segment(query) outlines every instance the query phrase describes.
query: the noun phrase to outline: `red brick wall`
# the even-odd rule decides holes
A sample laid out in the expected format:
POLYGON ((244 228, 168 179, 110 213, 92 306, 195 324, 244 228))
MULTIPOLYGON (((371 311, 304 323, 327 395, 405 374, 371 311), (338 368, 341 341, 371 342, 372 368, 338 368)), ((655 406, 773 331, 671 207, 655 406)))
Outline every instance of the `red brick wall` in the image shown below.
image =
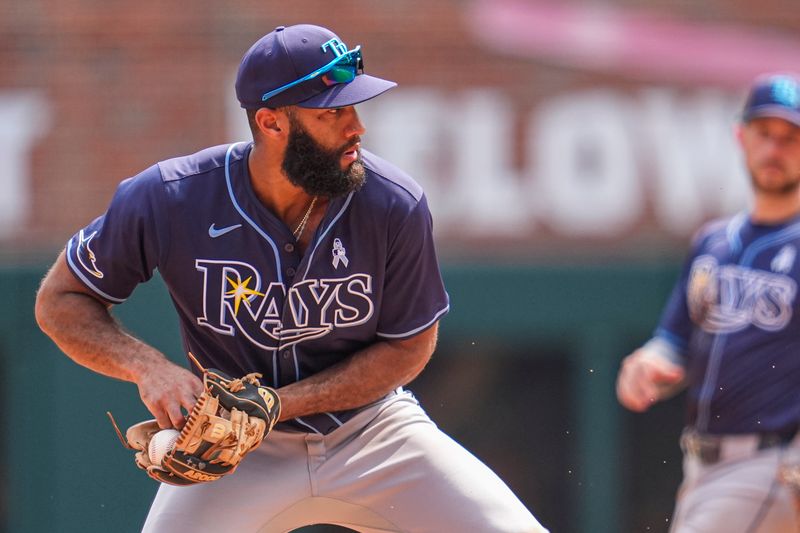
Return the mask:
MULTIPOLYGON (((554 63, 499 55, 479 48, 464 24, 463 12, 471 3, 466 0, 450 0, 256 1, 243 0, 172 2, 105 0, 6 0, 0 3, 0 90, 41 89, 50 103, 50 131, 34 148, 32 164, 33 210, 25 230, 3 244, 7 248, 18 249, 59 247, 75 229, 102 211, 118 182, 158 160, 225 141, 224 87, 249 44, 277 25, 310 22, 332 27, 347 43, 364 45, 367 71, 396 80, 405 86, 423 85, 459 88, 472 85, 501 87, 519 101, 533 105, 538 98, 571 88, 588 87, 598 83, 624 85, 627 81, 614 75, 585 72, 554 63)), ((800 31, 800 4, 795 0, 767 0, 649 1, 617 0, 614 5, 649 8, 692 20, 730 22, 768 27, 785 34, 800 31)))

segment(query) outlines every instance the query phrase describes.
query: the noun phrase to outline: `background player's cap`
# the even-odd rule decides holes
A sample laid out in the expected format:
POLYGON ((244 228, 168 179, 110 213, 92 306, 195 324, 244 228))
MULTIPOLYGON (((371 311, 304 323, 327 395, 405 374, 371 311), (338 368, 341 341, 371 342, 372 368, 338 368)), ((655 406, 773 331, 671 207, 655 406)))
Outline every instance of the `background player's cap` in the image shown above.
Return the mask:
POLYGON ((350 50, 331 30, 314 25, 303 24, 286 27, 280 26, 254 43, 242 59, 236 79, 236 93, 242 108, 277 107, 292 105, 311 108, 331 108, 353 105, 370 99, 396 86, 396 83, 364 74, 360 46, 350 50))
POLYGON ((746 122, 759 117, 772 117, 784 119, 800 127, 800 79, 797 75, 788 73, 774 73, 760 76, 754 81, 745 104, 742 119, 746 122))

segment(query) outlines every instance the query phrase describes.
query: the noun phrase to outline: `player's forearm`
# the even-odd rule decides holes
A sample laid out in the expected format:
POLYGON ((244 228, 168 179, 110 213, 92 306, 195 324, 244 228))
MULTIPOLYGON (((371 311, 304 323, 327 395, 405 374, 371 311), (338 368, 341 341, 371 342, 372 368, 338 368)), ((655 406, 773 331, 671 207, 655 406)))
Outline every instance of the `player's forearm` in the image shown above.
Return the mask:
POLYGON ((124 332, 105 309, 93 309, 94 305, 85 301, 91 297, 79 295, 64 296, 59 304, 51 308, 47 317, 39 320, 40 327, 49 335, 62 351, 77 363, 99 373, 122 380, 136 382, 157 359, 164 358, 159 352, 124 332))
POLYGON ((436 344, 436 325, 416 337, 403 341, 378 342, 354 354, 342 362, 308 378, 278 389, 282 404, 281 421, 305 415, 357 408, 379 399, 398 387, 407 384, 419 374, 430 359, 436 344))
POLYGON ((113 318, 105 304, 85 293, 64 264, 62 255, 42 283, 36 301, 36 319, 41 329, 58 345, 61 350, 77 363, 99 373, 126 381, 136 382, 156 365, 166 360, 160 352, 127 334, 113 318))

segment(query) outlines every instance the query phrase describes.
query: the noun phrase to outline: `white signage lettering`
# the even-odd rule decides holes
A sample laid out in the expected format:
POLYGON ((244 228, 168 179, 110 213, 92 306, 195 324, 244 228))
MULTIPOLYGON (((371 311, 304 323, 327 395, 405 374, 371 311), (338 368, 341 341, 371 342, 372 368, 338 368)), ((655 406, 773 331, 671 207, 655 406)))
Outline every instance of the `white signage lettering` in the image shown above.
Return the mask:
MULTIPOLYGON (((646 88, 632 93, 603 89, 560 94, 523 113, 499 89, 474 89, 454 93, 428 88, 394 90, 387 95, 358 105, 367 130, 364 145, 406 171, 424 186, 434 213, 437 234, 470 238, 505 237, 531 238, 548 234, 570 238, 617 238, 637 232, 645 221, 649 229, 680 236, 689 235, 702 220, 744 209, 748 196, 747 180, 732 132, 739 102, 729 94, 705 91, 683 93, 661 88, 646 88)), ((243 111, 232 104, 230 123, 237 139, 250 137, 243 111)))
POLYGON ((31 152, 35 144, 49 129, 47 103, 43 96, 33 91, 15 91, 5 90, 0 92, 0 158, 4 163, 4 168, 0 175, 0 188, 4 192, 0 197, 0 238, 10 237, 17 232, 28 216, 31 203, 31 152))

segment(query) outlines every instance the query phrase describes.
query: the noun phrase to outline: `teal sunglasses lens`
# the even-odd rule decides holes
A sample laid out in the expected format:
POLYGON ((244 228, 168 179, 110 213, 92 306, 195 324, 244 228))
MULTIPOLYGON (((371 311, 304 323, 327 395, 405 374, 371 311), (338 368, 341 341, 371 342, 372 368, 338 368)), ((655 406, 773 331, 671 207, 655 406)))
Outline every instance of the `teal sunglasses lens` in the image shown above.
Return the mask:
POLYGON ((328 86, 339 84, 352 82, 355 78, 359 71, 363 71, 363 62, 360 47, 345 55, 327 71, 321 77, 322 81, 328 86))
POLYGON ((352 82, 355 79, 357 72, 356 66, 336 66, 322 76, 322 81, 329 86, 339 84, 352 82))

